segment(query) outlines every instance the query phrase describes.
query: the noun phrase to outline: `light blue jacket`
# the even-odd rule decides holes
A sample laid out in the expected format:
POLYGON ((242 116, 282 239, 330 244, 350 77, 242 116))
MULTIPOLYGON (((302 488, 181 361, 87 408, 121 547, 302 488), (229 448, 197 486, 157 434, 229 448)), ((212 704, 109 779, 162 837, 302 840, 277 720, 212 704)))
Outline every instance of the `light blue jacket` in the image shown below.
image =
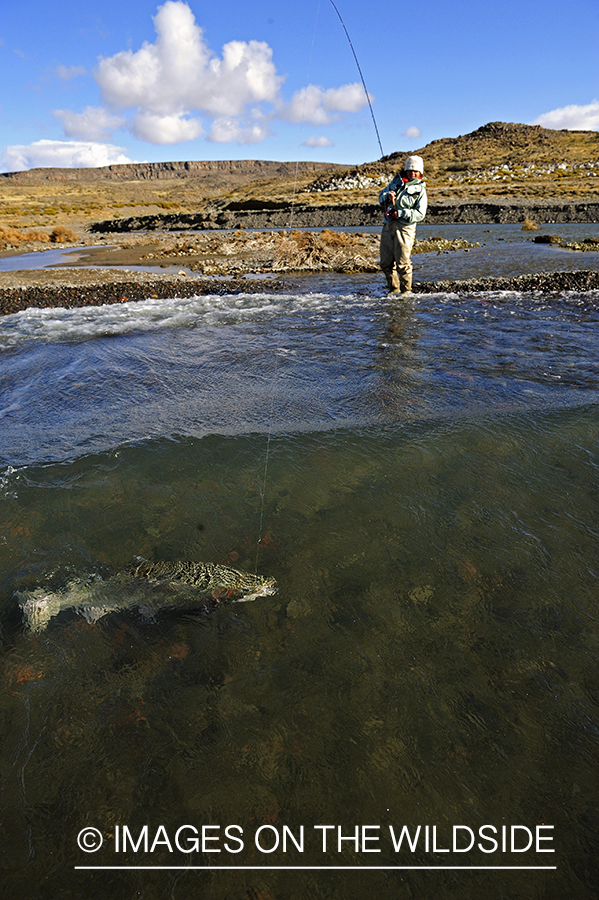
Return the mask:
POLYGON ((398 213, 398 222, 405 224, 417 224, 424 219, 427 208, 427 200, 426 185, 424 181, 417 178, 405 184, 400 173, 379 193, 379 203, 383 209, 386 208, 388 191, 396 191, 396 197, 394 206, 398 213))

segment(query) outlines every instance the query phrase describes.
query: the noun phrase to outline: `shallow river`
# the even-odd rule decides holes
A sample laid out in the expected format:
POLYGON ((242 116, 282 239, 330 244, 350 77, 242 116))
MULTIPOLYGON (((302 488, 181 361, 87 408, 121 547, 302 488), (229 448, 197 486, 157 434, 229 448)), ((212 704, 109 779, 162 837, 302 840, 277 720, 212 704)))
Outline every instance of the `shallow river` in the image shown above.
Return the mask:
POLYGON ((597 896, 599 724, 597 545, 599 526, 599 292, 550 297, 491 293, 474 300, 439 294, 393 303, 381 295, 380 278, 305 278, 294 293, 158 301, 65 311, 33 310, 0 319, 0 608, 2 612, 0 804, 3 895, 12 898, 351 898, 592 898, 597 896), (67 611, 39 633, 23 633, 14 590, 55 590, 75 579, 104 579, 134 558, 210 560, 277 577, 279 593, 244 604, 224 604, 211 614, 156 617, 116 612, 93 624, 67 611))

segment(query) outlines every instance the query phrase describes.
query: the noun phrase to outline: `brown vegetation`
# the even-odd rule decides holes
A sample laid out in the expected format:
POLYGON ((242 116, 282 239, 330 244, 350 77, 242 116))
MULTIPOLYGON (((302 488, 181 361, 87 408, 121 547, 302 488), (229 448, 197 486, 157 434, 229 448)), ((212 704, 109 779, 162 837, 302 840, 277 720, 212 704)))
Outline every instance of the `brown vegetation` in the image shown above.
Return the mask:
POLYGON ((59 224, 71 227, 84 227, 94 222, 135 216, 158 215, 168 212, 196 213, 214 204, 223 205, 237 199, 255 196, 286 200, 309 184, 321 170, 332 171, 342 167, 317 163, 300 163, 296 177, 296 164, 262 161, 217 161, 212 163, 164 163, 114 166, 97 169, 38 169, 25 172, 0 174, 0 223, 17 228, 32 227, 50 227, 59 224))
POLYGON ((72 229, 59 224, 58 226, 54 227, 50 235, 50 241, 56 243, 72 243, 80 240, 80 235, 72 229))
POLYGON ((0 225, 0 250, 21 249, 23 244, 56 243, 65 243, 72 244, 80 241, 80 235, 73 230, 62 225, 55 226, 51 232, 43 230, 32 230, 24 231, 14 228, 0 225))
POLYGON ((32 230, 24 232, 14 228, 0 225, 0 249, 12 249, 26 242, 49 242, 50 238, 48 232, 39 230, 32 230))
MULTIPOLYGON (((166 267, 183 266, 189 271, 204 275, 235 275, 253 273, 270 273, 332 271, 342 273, 379 272, 379 235, 367 233, 341 233, 326 229, 320 232, 295 230, 253 232, 243 231, 219 233, 210 232, 177 236, 166 234, 153 236, 150 245, 147 237, 130 237, 121 243, 121 249, 108 251, 112 264, 130 265, 134 261, 142 264, 166 267)), ((416 241, 413 253, 469 249, 476 245, 463 240, 446 240, 437 236, 428 240, 416 241)), ((92 265, 99 251, 94 250, 80 258, 82 263, 92 265)))

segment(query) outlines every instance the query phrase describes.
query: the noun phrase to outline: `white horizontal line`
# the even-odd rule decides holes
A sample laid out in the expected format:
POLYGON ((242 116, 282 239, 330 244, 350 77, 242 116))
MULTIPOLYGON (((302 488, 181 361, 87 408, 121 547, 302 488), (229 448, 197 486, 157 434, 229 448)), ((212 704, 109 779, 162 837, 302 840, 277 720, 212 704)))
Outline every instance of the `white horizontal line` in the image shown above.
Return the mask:
POLYGON ((373 870, 556 870, 557 866, 424 866, 274 866, 251 866, 247 865, 233 866, 218 865, 210 866, 131 866, 126 865, 122 866, 75 866, 74 870, 204 870, 324 870, 360 870, 364 871, 373 870))

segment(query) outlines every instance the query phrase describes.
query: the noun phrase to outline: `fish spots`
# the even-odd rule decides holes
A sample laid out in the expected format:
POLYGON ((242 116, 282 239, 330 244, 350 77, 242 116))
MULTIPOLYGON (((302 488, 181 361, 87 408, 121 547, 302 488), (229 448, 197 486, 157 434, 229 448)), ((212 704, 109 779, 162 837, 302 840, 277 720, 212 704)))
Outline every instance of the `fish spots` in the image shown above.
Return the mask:
POLYGON ((455 772, 460 772, 464 767, 469 765, 470 761, 470 755, 467 749, 462 746, 457 746, 446 750, 445 761, 455 772))
POLYGON ((17 522, 8 522, 4 527, 3 532, 0 536, 0 544, 7 545, 9 553, 13 553, 15 548, 19 547, 22 543, 30 540, 32 533, 30 528, 23 523, 17 522))

